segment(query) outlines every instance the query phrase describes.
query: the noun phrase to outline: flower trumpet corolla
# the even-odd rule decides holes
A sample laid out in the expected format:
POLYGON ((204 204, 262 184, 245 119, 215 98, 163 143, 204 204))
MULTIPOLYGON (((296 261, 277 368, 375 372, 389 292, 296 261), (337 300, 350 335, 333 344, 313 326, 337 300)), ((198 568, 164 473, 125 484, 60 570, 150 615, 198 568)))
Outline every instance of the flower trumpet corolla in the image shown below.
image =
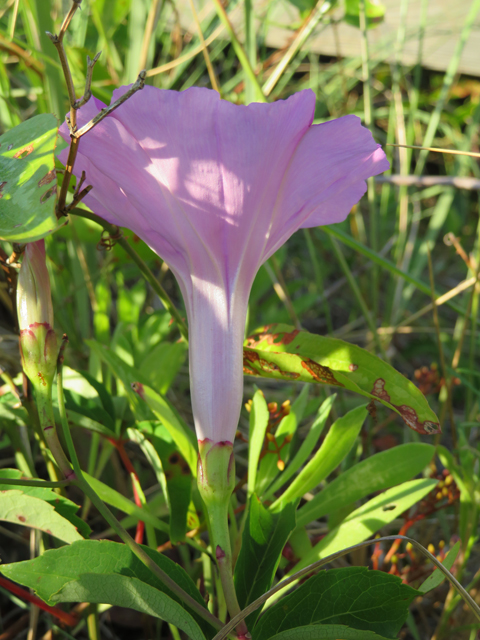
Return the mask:
MULTIPOLYGON (((235 105, 221 99, 216 91, 195 87, 179 93, 147 86, 135 94, 81 139, 74 172, 78 177, 84 171, 92 190, 84 199, 85 204, 108 222, 131 229, 168 263, 178 282, 186 304, 189 329, 191 396, 197 436, 200 441, 232 442, 236 431, 243 395, 242 348, 249 291, 259 268, 298 228, 341 222, 366 190, 365 180, 390 167, 383 152, 356 116, 347 116, 319 125, 312 125, 316 98, 310 89, 271 104, 235 105)), ((78 111, 79 128, 106 106, 94 98, 78 111)), ((128 90, 127 86, 114 91, 114 101, 128 90)), ((60 130, 64 139, 70 138, 66 124, 60 130)), ((66 150, 60 157, 66 162, 66 150)))

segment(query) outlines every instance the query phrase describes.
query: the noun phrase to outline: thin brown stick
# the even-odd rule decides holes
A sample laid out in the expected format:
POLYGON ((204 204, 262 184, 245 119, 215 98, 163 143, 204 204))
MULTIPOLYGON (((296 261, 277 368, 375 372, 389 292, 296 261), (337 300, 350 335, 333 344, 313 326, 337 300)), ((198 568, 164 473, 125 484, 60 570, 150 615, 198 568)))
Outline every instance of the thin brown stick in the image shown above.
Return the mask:
MULTIPOLYGON (((175 68, 183 63, 192 59, 205 48, 200 44, 184 55, 179 57, 172 61, 155 68, 151 69, 147 72, 147 77, 149 77, 160 74, 175 68)), ((225 28, 221 23, 210 36, 205 41, 205 46, 209 46, 221 34, 225 28)))
POLYGON ((199 39, 202 45, 202 51, 207 68, 212 88, 220 94, 220 90, 218 85, 213 67, 210 58, 207 46, 204 38, 203 33, 198 15, 195 7, 194 0, 189 0, 191 8, 197 29, 199 39))
POLYGON ((135 93, 144 87, 146 75, 146 71, 142 70, 139 74, 136 81, 126 93, 109 106, 101 110, 92 120, 85 124, 82 128, 75 132, 74 137, 78 140, 87 133, 126 101, 135 93))
MULTIPOLYGON (((474 285, 476 281, 476 277, 472 277, 466 280, 465 280, 455 287, 441 296, 435 299, 435 304, 437 308, 448 301, 474 285)), ((417 312, 413 314, 394 327, 397 329, 410 324, 433 309, 433 303, 429 303, 417 312)))
POLYGON ((458 150, 454 150, 432 147, 427 147, 412 145, 404 145, 392 143, 387 143, 387 146, 400 147, 411 148, 409 149, 425 150, 433 152, 467 156, 471 157, 480 158, 480 153, 476 152, 471 152, 458 150))
POLYGON ((146 23, 145 28, 139 62, 138 71, 146 67, 147 63, 148 52, 152 35, 156 25, 158 17, 158 12, 160 0, 152 0, 146 23))
POLYGON ((69 151, 64 173, 57 205, 57 215, 61 216, 65 214, 65 208, 66 198, 71 179, 73 172, 73 168, 78 150, 79 140, 74 134, 71 134, 71 139, 69 151))
MULTIPOLYGON (((137 91, 143 88, 146 74, 143 70, 139 75, 136 82, 132 86, 126 93, 108 107, 104 108, 90 121, 84 125, 81 129, 75 131, 71 129, 71 141, 63 179, 57 206, 57 213, 60 215, 65 215, 76 205, 72 203, 66 210, 65 205, 68 189, 73 172, 73 168, 78 151, 80 138, 84 135, 122 104, 132 95, 137 91)), ((84 190, 75 204, 76 204, 89 192, 84 190)))
POLYGON ((457 254, 460 256, 470 270, 474 271, 474 267, 472 265, 471 259, 463 248, 459 239, 451 232, 448 232, 444 237, 444 242, 446 246, 454 246, 457 254))
POLYGON ((88 102, 92 95, 91 90, 91 86, 93 75, 93 71, 95 64, 98 60, 102 52, 99 52, 94 56, 93 61, 87 54, 87 69, 85 87, 84 95, 79 99, 75 101, 74 106, 75 109, 78 109, 82 106, 88 102))
POLYGON ((70 107, 70 120, 71 126, 74 131, 76 127, 75 96, 75 91, 71 72, 65 50, 63 44, 63 39, 67 29, 75 13, 80 6, 82 0, 72 0, 72 4, 62 24, 58 35, 46 32, 48 36, 56 48, 60 61, 67 87, 70 107))
POLYGON ((425 187, 441 185, 442 186, 451 186, 455 188, 469 190, 480 190, 480 180, 472 177, 446 176, 425 176, 405 175, 394 174, 378 176, 374 178, 376 183, 380 184, 389 183, 398 186, 404 186, 425 187))
POLYGON ((75 194, 74 198, 70 204, 66 209, 67 214, 69 212, 79 204, 87 194, 91 191, 93 187, 89 185, 81 191, 75 194))
POLYGON ((7 40, 0 33, 0 50, 5 51, 20 58, 27 67, 31 69, 42 79, 45 67, 45 65, 40 61, 34 59, 31 54, 26 51, 16 44, 7 40))
POLYGON ((318 0, 312 11, 307 17, 299 29, 287 50, 262 87, 263 92, 267 97, 271 93, 277 83, 284 72, 288 65, 297 53, 299 49, 303 46, 325 14, 331 7, 331 3, 323 0, 318 0))

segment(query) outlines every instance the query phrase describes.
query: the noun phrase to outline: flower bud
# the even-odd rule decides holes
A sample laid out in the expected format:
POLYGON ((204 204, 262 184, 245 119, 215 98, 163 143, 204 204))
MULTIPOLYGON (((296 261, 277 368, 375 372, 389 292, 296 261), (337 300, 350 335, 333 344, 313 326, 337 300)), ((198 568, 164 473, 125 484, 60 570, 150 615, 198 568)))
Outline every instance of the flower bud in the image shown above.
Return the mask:
POLYGON ((53 382, 60 345, 56 334, 53 328, 53 310, 49 277, 46 265, 44 240, 27 244, 17 284, 17 308, 20 332, 20 348, 23 369, 35 388, 49 390, 53 382))

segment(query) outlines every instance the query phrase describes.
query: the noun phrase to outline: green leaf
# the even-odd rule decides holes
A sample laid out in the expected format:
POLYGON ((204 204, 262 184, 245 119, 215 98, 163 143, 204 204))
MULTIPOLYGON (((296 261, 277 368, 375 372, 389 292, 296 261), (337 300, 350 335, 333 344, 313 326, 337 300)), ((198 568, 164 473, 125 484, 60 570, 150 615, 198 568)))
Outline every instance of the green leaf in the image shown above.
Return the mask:
POLYGON ((371 631, 363 631, 342 625, 308 625, 289 629, 273 636, 272 639, 279 640, 389 640, 385 636, 381 636, 371 631))
POLYGON ((170 538, 172 543, 176 544, 185 538, 189 505, 190 504, 193 478, 188 465, 176 446, 166 428, 157 422, 145 421, 138 424, 140 430, 134 429, 127 429, 128 436, 141 447, 144 454, 155 472, 158 481, 167 500, 170 516, 170 538), (148 434, 148 438, 144 434, 148 434))
POLYGON ((67 543, 71 543, 75 541, 82 540, 82 536, 78 532, 76 527, 56 512, 53 506, 41 499, 26 494, 19 490, 3 490, 0 496, 0 520, 41 530, 67 543))
POLYGON ((253 640, 266 640, 282 632, 296 627, 324 622, 328 624, 347 625, 354 629, 373 632, 393 639, 402 626, 408 614, 408 606, 419 592, 402 583, 400 578, 378 571, 370 571, 362 566, 323 571, 309 579, 295 591, 267 610, 253 631, 253 640))
MULTIPOLYGON (((434 589, 442 583, 447 578, 437 567, 432 574, 421 584, 418 590, 423 593, 426 593, 434 589)), ((452 567, 459 553, 461 545, 461 541, 457 541, 448 553, 442 563, 444 567, 450 570, 452 567)))
MULTIPOLYGON (((290 412, 282 419, 275 433, 276 444, 281 448, 279 453, 280 459, 284 464, 287 463, 291 446, 291 442, 285 439, 288 435, 292 440, 302 419, 308 400, 309 386, 304 384, 304 387, 290 408, 290 412)), ((277 452, 275 455, 265 455, 261 461, 257 476, 257 485, 256 490, 258 494, 263 496, 264 492, 276 478, 280 471, 278 465, 279 460, 277 452)))
POLYGON ((115 422, 110 412, 105 409, 100 403, 97 397, 94 398, 75 393, 67 389, 64 391, 67 415, 70 409, 78 415, 83 415, 88 418, 105 426, 109 432, 109 437, 115 433, 115 422))
POLYGON ((353 391, 383 404, 400 415, 409 427, 420 433, 431 434, 441 432, 438 419, 429 406, 426 399, 416 386, 385 362, 360 347, 335 339, 296 330, 287 325, 276 324, 260 330, 244 342, 244 372, 251 375, 332 385, 353 391))
POLYGON ((289 463, 284 471, 271 486, 265 496, 265 498, 269 498, 285 484, 286 484, 297 471, 307 460, 317 443, 322 433, 336 397, 335 393, 324 401, 318 411, 317 417, 309 430, 307 435, 293 459, 289 463))
POLYGON ((33 242, 50 234, 59 227, 55 213, 57 183, 54 165, 54 154, 58 125, 57 120, 53 114, 42 114, 29 119, 0 136, 0 239, 21 243, 33 242))
POLYGON ((435 449, 432 445, 420 443, 411 443, 398 446, 387 451, 382 452, 360 462, 342 473, 318 493, 314 498, 299 509, 297 513, 297 527, 301 527, 330 513, 347 506, 368 495, 407 481, 422 471, 428 464, 434 455, 435 449))
POLYGON ((133 390, 131 385, 136 382, 144 384, 149 384, 148 378, 135 368, 127 364, 113 351, 108 347, 94 340, 85 340, 85 342, 99 359, 107 365, 115 379, 119 380, 126 396, 137 419, 150 419, 152 415, 147 406, 133 390))
POLYGON ((150 409, 161 422, 168 432, 177 448, 182 454, 188 465, 194 478, 196 478, 197 472, 197 452, 193 444, 195 437, 193 433, 180 419, 166 400, 149 387, 141 384, 135 384, 134 387, 139 396, 145 401, 150 409))
POLYGON ((166 393, 185 360, 187 348, 185 342, 178 342, 174 343, 166 342, 161 342, 151 350, 142 362, 139 368, 148 376, 151 386, 159 391, 162 395, 166 393))
POLYGON ((354 511, 341 523, 333 529, 294 567, 293 572, 297 571, 322 558, 367 539, 377 532, 382 527, 394 520, 429 493, 437 484, 437 480, 425 479, 419 479, 406 482, 388 490, 370 500, 354 511))
POLYGON ((265 436, 269 418, 269 412, 267 404, 262 391, 258 389, 254 395, 251 408, 249 422, 248 470, 248 494, 252 495, 255 490, 258 465, 260 459, 260 455, 264 444, 265 436))
POLYGON ((132 609, 162 619, 184 631, 193 640, 205 640, 205 636, 197 623, 189 613, 178 603, 157 589, 133 577, 128 577, 120 575, 102 575, 86 573, 80 575, 77 580, 67 583, 51 598, 55 602, 79 602, 104 603, 132 609))
MULTIPOLYGON (((82 537, 89 537, 91 530, 87 523, 76 515, 79 506, 62 495, 57 493, 52 488, 44 487, 23 486, 18 488, 24 494, 44 501, 50 504, 58 514, 70 522, 80 533, 82 537)), ((0 491, 7 491, 12 489, 12 485, 2 484, 2 478, 14 479, 18 479, 22 478, 22 472, 16 469, 0 469, 0 491)))
POLYGON ((275 510, 280 505, 297 499, 316 486, 335 470, 352 448, 361 429, 367 414, 364 404, 350 411, 333 424, 319 450, 275 503, 271 506, 271 510, 275 510))
MULTIPOLYGON (((365 0, 365 12, 367 27, 374 27, 384 20, 386 9, 384 3, 379 0, 365 0)), ((344 18, 347 23, 358 28, 360 27, 360 5, 359 0, 345 0, 345 6, 346 12, 344 18)))
MULTIPOLYGON (((67 410, 67 416, 69 423, 79 426, 93 432, 98 433, 108 438, 114 437, 115 433, 110 428, 86 415, 87 410, 83 408, 82 413, 74 411, 69 407, 67 410)), ((57 422, 60 422, 60 414, 58 408, 54 406, 53 411, 57 422)))
MULTIPOLYGON (((127 580, 136 579, 162 593, 184 607, 178 597, 138 559, 126 545, 106 540, 101 541, 89 540, 75 543, 67 547, 48 551, 32 560, 10 564, 0 565, 0 569, 3 574, 16 582, 34 589, 37 595, 49 604, 65 600, 59 599, 59 592, 72 582, 80 582, 85 574, 95 574, 103 580, 110 576, 122 576, 127 580)), ((194 583, 182 567, 164 555, 143 545, 143 549, 156 564, 164 571, 185 591, 205 607, 204 600, 194 583)), ((214 629, 204 620, 185 606, 184 609, 190 613, 208 637, 214 636, 214 629)), ((132 607, 133 602, 121 606, 132 607)))
MULTIPOLYGON (((287 504, 283 510, 273 514, 268 511, 254 493, 249 500, 248 514, 243 533, 241 550, 236 564, 234 578, 236 592, 241 610, 269 589, 273 581, 283 548, 295 526, 295 508, 293 504, 287 504)), ((253 627, 261 609, 259 609, 246 618, 248 629, 253 627)))
POLYGON ((315 0, 289 0, 290 3, 298 8, 301 18, 306 19, 313 9, 316 4, 315 0))
POLYGON ((168 533, 169 529, 169 525, 153 515, 150 511, 139 507, 126 497, 114 489, 83 471, 84 478, 101 499, 105 503, 122 511, 127 514, 135 517, 137 521, 141 520, 150 524, 164 533, 168 533))
POLYGON ((167 400, 150 388, 148 378, 141 372, 125 363, 119 356, 109 349, 93 340, 84 341, 91 347, 99 358, 108 365, 113 375, 121 381, 133 411, 138 420, 150 420, 153 414, 159 419, 169 432, 178 448, 187 462, 194 477, 196 477, 197 453, 194 443, 196 443, 195 435, 181 419, 167 400))
POLYGON ((112 422, 114 428, 115 416, 115 410, 111 395, 110 394, 102 383, 99 382, 96 378, 86 371, 80 370, 76 371, 76 373, 83 377, 89 384, 90 386, 94 388, 97 393, 103 407, 109 416, 112 422))

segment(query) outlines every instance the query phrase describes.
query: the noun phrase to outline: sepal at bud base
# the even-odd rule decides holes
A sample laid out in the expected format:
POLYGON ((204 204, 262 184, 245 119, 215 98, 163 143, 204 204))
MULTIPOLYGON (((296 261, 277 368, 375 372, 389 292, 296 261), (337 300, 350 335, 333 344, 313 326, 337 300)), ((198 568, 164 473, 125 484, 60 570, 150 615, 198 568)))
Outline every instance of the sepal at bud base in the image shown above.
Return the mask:
POLYGON ((214 442, 207 438, 198 441, 199 449, 198 460, 197 485, 202 498, 207 506, 214 504, 226 504, 227 506, 235 486, 235 467, 233 451, 233 445, 230 441, 214 442))
POLYGON ((60 347, 59 340, 55 331, 48 322, 34 322, 26 328, 21 330, 19 339, 23 370, 35 388, 45 390, 50 390, 53 384, 60 347))

